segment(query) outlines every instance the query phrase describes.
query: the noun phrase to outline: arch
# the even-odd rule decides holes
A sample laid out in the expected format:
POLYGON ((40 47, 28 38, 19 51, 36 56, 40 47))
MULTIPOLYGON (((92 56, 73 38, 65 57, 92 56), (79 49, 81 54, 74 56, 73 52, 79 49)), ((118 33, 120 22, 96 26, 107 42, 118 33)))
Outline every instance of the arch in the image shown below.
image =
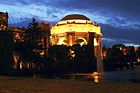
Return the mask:
POLYGON ((81 47, 83 44, 87 45, 88 44, 86 39, 81 37, 77 37, 75 40, 76 43, 76 39, 77 41, 79 39, 80 41, 80 39, 84 41, 80 43, 81 47))
POLYGON ((67 41, 65 37, 61 37, 63 38, 59 39, 58 45, 63 45, 61 44, 66 45, 67 45, 67 42, 65 41, 67 41))

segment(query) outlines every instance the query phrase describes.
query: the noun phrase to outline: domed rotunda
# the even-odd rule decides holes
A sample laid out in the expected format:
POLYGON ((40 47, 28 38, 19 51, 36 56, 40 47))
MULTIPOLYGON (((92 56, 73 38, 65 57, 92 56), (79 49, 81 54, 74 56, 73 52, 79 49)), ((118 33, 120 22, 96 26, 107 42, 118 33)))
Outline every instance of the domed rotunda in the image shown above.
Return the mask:
POLYGON ((58 23, 53 25, 51 29, 51 45, 62 45, 62 44, 64 45, 71 46, 75 44, 80 44, 81 46, 84 45, 89 45, 93 47, 94 47, 94 52, 96 57, 98 50, 101 50, 101 35, 102 37, 101 31, 101 27, 96 24, 90 20, 90 19, 83 15, 75 14, 71 14, 73 15, 68 15, 61 19, 58 23))

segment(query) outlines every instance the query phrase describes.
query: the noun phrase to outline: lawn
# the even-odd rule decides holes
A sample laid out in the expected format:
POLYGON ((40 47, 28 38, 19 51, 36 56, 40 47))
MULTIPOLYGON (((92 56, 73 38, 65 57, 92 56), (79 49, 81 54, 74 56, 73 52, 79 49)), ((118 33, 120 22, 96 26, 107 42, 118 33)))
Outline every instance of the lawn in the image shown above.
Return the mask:
POLYGON ((91 81, 79 80, 75 80, 57 79, 50 79, 32 78, 16 77, 12 77, 0 76, 0 93, 140 93, 140 83, 106 83, 95 83, 91 81))

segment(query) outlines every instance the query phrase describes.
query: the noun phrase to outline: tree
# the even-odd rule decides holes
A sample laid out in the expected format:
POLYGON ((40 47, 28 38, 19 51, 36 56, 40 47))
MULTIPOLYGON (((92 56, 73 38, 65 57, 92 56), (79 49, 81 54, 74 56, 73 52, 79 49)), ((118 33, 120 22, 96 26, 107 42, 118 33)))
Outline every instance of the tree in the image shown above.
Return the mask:
POLYGON ((83 45, 82 47, 78 44, 76 44, 71 47, 73 47, 74 55, 75 53, 74 62, 75 72, 84 73, 89 72, 87 73, 92 72, 96 70, 96 58, 94 57, 94 53, 92 47, 88 45, 83 45))
POLYGON ((132 64, 134 64, 132 63, 137 61, 136 54, 134 48, 134 46, 129 46, 130 51, 129 55, 130 55, 129 59, 132 64))
POLYGON ((53 71, 54 71, 55 74, 60 73, 68 73, 69 72, 68 69, 69 69, 68 66, 69 62, 69 58, 67 52, 68 52, 67 47, 68 46, 62 45, 55 45, 57 46, 52 46, 50 47, 48 53, 49 51, 49 59, 50 57, 52 64, 51 62, 52 67, 51 65, 53 71))
POLYGON ((10 74, 11 70, 12 72, 13 58, 13 36, 10 32, 9 34, 8 31, 0 31, 0 74, 10 74))
POLYGON ((102 48, 102 51, 107 51, 106 45, 104 44, 102 48))
POLYGON ((25 42, 28 42, 30 45, 31 46, 33 47, 33 51, 37 52, 36 53, 41 51, 38 50, 42 50, 43 44, 41 42, 42 38, 44 37, 45 33, 42 29, 41 31, 41 28, 38 27, 38 22, 35 22, 37 21, 33 18, 32 22, 30 23, 29 24, 26 31, 25 32, 25 42))
POLYGON ((128 55, 124 55, 123 50, 122 52, 122 48, 125 48, 125 46, 121 44, 119 44, 117 45, 112 46, 112 48, 108 48, 107 52, 107 56, 103 59, 105 68, 108 70, 111 70, 115 68, 120 67, 127 66, 128 60, 127 61, 128 55))
POLYGON ((19 54, 17 55, 21 58, 19 59, 23 61, 22 62, 31 64, 29 66, 30 69, 32 69, 32 65, 33 63, 35 64, 39 64, 41 59, 41 57, 40 53, 42 52, 43 48, 43 43, 41 41, 43 37, 45 34, 45 32, 38 27, 38 22, 35 22, 37 21, 33 18, 32 22, 30 23, 29 24, 25 32, 24 38, 24 42, 17 42, 15 45, 15 51, 19 54))
POLYGON ((138 47, 138 50, 136 52, 137 58, 140 59, 140 47, 138 47))
POLYGON ((46 62, 46 66, 48 69, 46 71, 49 69, 50 72, 57 74, 70 73, 75 73, 73 72, 78 73, 76 72, 81 73, 92 72, 96 70, 96 57, 95 59, 93 51, 91 47, 87 45, 81 47, 79 44, 74 44, 76 45, 71 46, 59 45, 51 46, 49 49, 49 58, 51 62, 46 62), (48 65, 50 66, 47 66, 48 65))

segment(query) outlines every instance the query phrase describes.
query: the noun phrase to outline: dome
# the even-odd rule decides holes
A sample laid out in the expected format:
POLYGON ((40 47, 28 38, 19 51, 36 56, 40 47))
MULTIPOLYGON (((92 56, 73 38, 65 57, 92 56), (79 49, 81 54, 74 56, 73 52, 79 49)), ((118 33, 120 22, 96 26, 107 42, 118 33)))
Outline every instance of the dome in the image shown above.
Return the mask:
POLYGON ((61 21, 67 20, 78 19, 86 20, 90 20, 90 19, 83 15, 78 14, 74 14, 72 15, 68 15, 61 19, 61 21))

